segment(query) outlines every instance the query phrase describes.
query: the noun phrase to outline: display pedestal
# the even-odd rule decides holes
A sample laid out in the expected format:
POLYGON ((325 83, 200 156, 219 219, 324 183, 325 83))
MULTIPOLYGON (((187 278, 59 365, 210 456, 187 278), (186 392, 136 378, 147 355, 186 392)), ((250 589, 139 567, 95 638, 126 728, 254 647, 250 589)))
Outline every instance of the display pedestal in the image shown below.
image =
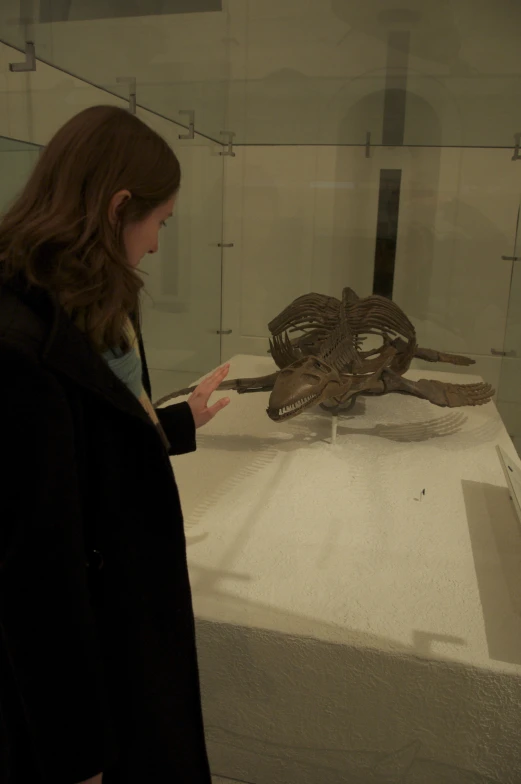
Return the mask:
MULTIPOLYGON (((514 458, 515 452, 494 404, 478 408, 442 409, 415 398, 395 395, 360 400, 349 414, 339 417, 335 444, 331 443, 331 416, 318 409, 277 425, 266 416, 267 394, 232 395, 232 404, 200 433, 198 453, 173 461, 185 511, 189 561, 197 621, 202 689, 209 748, 214 774, 258 784, 370 784, 520 783, 521 779, 521 534, 496 452, 498 443, 514 458)), ((230 377, 266 375, 273 367, 270 359, 241 356, 233 359, 230 377)), ((477 379, 450 373, 411 372, 409 376, 469 383, 477 379)))

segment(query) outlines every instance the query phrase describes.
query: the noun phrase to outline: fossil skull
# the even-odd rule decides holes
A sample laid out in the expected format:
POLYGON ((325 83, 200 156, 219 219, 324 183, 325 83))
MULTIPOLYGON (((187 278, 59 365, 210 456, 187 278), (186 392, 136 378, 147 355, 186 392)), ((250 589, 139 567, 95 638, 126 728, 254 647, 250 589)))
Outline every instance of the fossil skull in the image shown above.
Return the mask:
POLYGON ((267 412, 272 420, 278 422, 297 416, 307 409, 315 406, 346 391, 346 381, 342 380, 338 371, 322 359, 315 357, 309 357, 298 360, 288 367, 280 371, 275 382, 269 401, 267 412))

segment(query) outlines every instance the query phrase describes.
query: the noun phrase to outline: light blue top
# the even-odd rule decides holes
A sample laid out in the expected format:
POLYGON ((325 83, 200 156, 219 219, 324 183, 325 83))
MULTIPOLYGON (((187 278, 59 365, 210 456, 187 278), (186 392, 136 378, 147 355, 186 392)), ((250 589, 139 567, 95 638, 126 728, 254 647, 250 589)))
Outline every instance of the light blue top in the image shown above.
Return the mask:
POLYGON ((134 348, 124 354, 123 349, 115 349, 104 352, 102 356, 107 363, 114 374, 125 384, 138 400, 141 396, 143 390, 142 379, 142 364, 138 353, 134 348))

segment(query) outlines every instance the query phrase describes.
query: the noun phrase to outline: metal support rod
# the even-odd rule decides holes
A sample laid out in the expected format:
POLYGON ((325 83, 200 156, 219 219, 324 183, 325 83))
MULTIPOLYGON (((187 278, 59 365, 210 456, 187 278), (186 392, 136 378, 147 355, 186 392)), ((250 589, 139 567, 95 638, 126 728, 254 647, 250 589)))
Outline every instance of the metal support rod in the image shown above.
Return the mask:
POLYGON ((511 358, 516 357, 516 353, 515 350, 507 351, 502 351, 492 348, 490 353, 494 356, 497 356, 511 358))
POLYGON ((366 136, 366 140, 365 157, 370 159, 371 155, 371 132, 367 130, 366 136))
POLYGON ((226 144, 226 149, 220 152, 220 155, 225 156, 235 157, 236 155, 233 149, 234 140, 236 133, 229 131, 221 131, 219 134, 225 138, 224 144, 226 144))
POLYGON ((135 77, 117 77, 117 82, 123 84, 128 84, 129 88, 129 112, 132 114, 136 114, 137 108, 137 82, 135 77))
POLYGON ((332 418, 332 429, 331 442, 333 445, 336 444, 337 439, 338 419, 338 415, 333 413, 332 418))
POLYGON ((195 138, 195 111, 191 110, 180 110, 178 114, 188 116, 189 119, 188 132, 187 134, 179 134, 179 140, 190 140, 195 138))
POLYGON ((230 248, 234 247, 234 243, 218 243, 218 247, 225 248, 230 248))
POLYGON ((520 160, 521 158, 520 150, 521 146, 521 133, 518 133, 514 134, 515 143, 515 147, 514 152, 512 159, 513 161, 520 160))
POLYGON ((9 68, 11 72, 25 72, 36 71, 36 63, 35 46, 33 42, 27 41, 25 47, 25 55, 26 57, 25 62, 19 63, 10 63, 9 68))
POLYGON ((232 330, 231 329, 229 330, 218 330, 217 329, 216 334, 221 335, 228 335, 232 334, 232 330))

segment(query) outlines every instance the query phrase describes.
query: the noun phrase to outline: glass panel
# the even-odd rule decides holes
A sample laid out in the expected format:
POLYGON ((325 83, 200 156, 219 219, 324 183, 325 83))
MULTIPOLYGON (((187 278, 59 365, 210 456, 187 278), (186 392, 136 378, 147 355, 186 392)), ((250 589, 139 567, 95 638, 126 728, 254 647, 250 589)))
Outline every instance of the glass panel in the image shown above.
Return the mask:
POLYGON ((426 0, 402 11, 386 0, 333 0, 226 0, 200 0, 194 5, 185 0, 165 0, 156 4, 70 0, 43 0, 35 11, 27 0, 4 0, 0 14, 0 38, 23 50, 26 40, 35 40, 37 57, 122 97, 128 96, 128 84, 117 79, 136 78, 138 104, 176 121, 183 109, 196 111, 196 131, 215 140, 223 130, 234 130, 238 144, 364 144, 369 131, 372 145, 389 144, 384 132, 385 100, 404 113, 404 143, 411 146, 440 146, 514 147, 514 135, 521 131, 521 56, 518 43, 521 32, 521 16, 510 0, 477 6, 464 0, 426 0))
POLYGON ((323 79, 307 77, 291 69, 282 69, 266 77, 231 83, 230 88, 230 127, 236 132, 238 144, 273 144, 286 145, 328 144, 365 145, 368 131, 371 131, 371 145, 382 144, 382 122, 384 95, 382 78, 359 78, 348 82, 338 79, 323 79))
POLYGON ((130 81, 135 79, 137 104, 186 126, 189 122, 188 117, 178 115, 183 110, 195 111, 195 131, 215 140, 221 140, 220 133, 226 129, 228 63, 227 14, 216 10, 216 0, 201 0, 199 6, 210 10, 197 13, 169 13, 169 8, 187 8, 187 2, 163 2, 164 12, 153 14, 140 12, 139 3, 125 5, 120 2, 87 4, 74 0, 65 4, 59 0, 42 0, 38 16, 27 26, 20 22, 20 5, 12 0, 7 0, 10 7, 3 9, 0 19, 0 38, 22 50, 27 39, 34 41, 38 58, 120 97, 128 98, 130 81))
POLYGON ((38 158, 39 148, 33 145, 0 136, 0 215, 6 211, 22 189, 38 158))
POLYGON ((20 54, 13 56, 13 63, 24 63, 26 42, 31 42, 35 44, 36 58, 49 63, 52 59, 52 50, 51 29, 47 26, 40 24, 40 17, 38 9, 38 3, 31 0, 3 0, 0 4, 0 41, 18 49, 20 54))
POLYGON ((474 149, 406 148, 399 151, 381 152, 387 168, 402 168, 402 186, 397 254, 393 298, 402 306, 416 326, 420 344, 438 350, 471 355, 477 362, 468 372, 484 375, 496 387, 500 360, 492 354, 503 350, 510 282, 511 262, 501 259, 513 245, 519 198, 519 171, 507 150, 474 149))
POLYGON ((2 42, 22 50, 24 49, 27 38, 27 25, 30 20, 25 18, 22 9, 20 0, 3 0, 0 4, 0 39, 2 42))
POLYGON ((501 364, 501 373, 498 394, 498 405, 501 415, 519 453, 521 456, 521 251, 520 220, 518 211, 515 241, 507 253, 512 254, 511 269, 511 283, 506 322, 504 349, 504 357, 501 364))
POLYGON ((295 297, 313 290, 338 297, 344 285, 351 285, 362 297, 372 293, 377 283, 381 292, 390 292, 416 327, 419 343, 426 348, 468 355, 477 363, 462 371, 482 375, 497 388, 502 357, 492 354, 503 350, 512 263, 501 256, 512 253, 519 200, 520 167, 507 149, 374 148, 367 159, 365 147, 260 146, 239 148, 227 181, 227 235, 238 243, 226 261, 223 298, 223 324, 233 332, 225 338, 224 355, 266 353, 268 322, 295 297))
POLYGON ((404 140, 406 145, 485 146, 514 147, 514 133, 521 131, 521 56, 518 43, 521 32, 521 15, 510 0, 475 5, 465 0, 427 0, 410 4, 404 10, 387 0, 326 0, 247 0, 233 0, 229 5, 232 17, 243 18, 233 37, 237 44, 231 51, 230 116, 240 144, 364 144, 367 131, 371 132, 372 144, 383 144, 384 90, 392 90, 396 99, 407 89, 404 140))
POLYGON ((0 137, 0 152, 30 152, 38 154, 41 148, 37 145, 28 142, 1 136, 0 137))
MULTIPOLYGON (((183 171, 183 181, 175 218, 164 232, 163 245, 157 257, 149 257, 143 268, 149 273, 146 282, 149 296, 144 303, 144 335, 148 350, 155 399, 191 381, 220 363, 221 291, 221 253, 223 201, 223 159, 221 146, 195 133, 195 139, 179 139, 185 129, 167 119, 138 107, 138 115, 162 135, 179 155, 183 171)), ((85 107, 108 101, 106 95, 97 88, 58 69, 40 64, 35 74, 7 74, 10 91, 0 92, 0 99, 5 98, 9 110, 0 120, 8 118, 7 125, 18 138, 34 138, 45 143, 63 123, 85 107)), ((7 189, 6 198, 11 196, 13 185, 13 176, 5 179, 7 189)), ((118 98, 110 101, 119 104, 118 98)))
POLYGON ((173 216, 164 230, 159 253, 148 257, 142 265, 145 276, 146 294, 143 299, 144 338, 155 400, 175 390, 186 386, 220 364, 221 288, 221 257, 223 198, 223 159, 215 145, 196 137, 196 141, 175 147, 183 170, 182 186, 173 216))

